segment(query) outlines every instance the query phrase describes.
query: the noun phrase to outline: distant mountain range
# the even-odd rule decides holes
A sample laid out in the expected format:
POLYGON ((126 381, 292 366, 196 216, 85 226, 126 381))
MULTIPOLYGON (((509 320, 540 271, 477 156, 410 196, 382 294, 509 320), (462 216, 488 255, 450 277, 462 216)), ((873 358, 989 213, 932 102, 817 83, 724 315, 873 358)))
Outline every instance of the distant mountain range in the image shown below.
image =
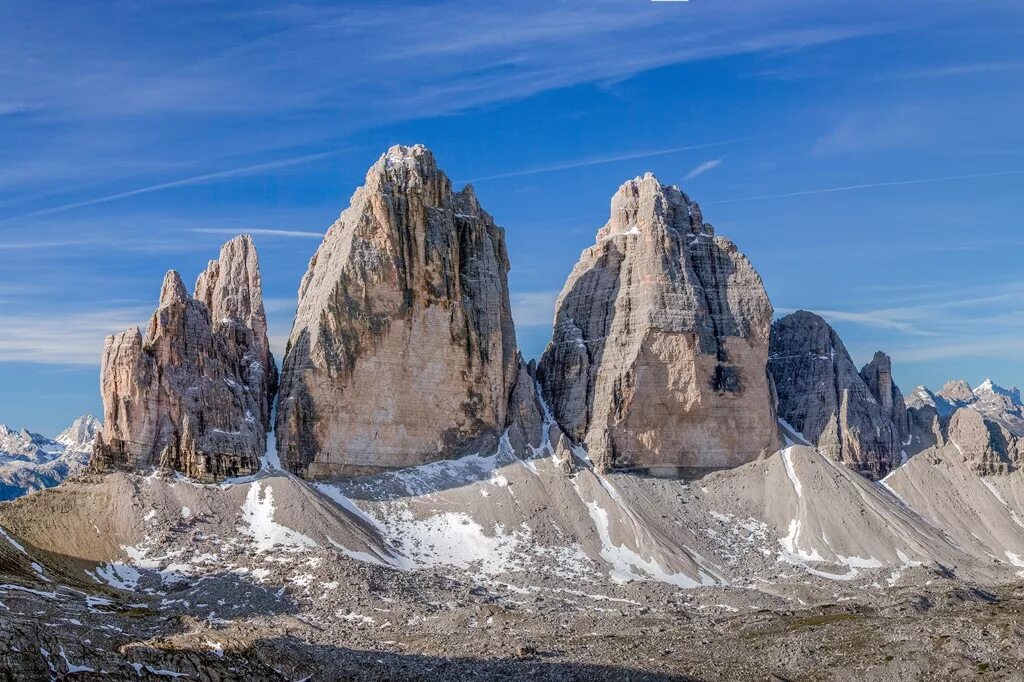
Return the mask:
POLYGON ((0 501, 13 499, 34 491, 55 486, 72 473, 86 466, 92 453, 94 440, 102 425, 98 420, 90 415, 84 415, 53 439, 23 429, 17 432, 0 423, 0 501))

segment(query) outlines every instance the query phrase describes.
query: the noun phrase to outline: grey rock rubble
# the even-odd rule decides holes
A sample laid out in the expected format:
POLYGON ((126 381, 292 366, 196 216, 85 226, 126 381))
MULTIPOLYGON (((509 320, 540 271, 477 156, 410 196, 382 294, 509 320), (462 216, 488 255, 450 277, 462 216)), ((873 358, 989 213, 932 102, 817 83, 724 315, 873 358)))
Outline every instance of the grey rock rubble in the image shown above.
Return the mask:
POLYGON ((159 306, 150 321, 144 337, 137 327, 107 338, 101 367, 101 390, 104 406, 104 429, 98 438, 91 464, 96 470, 164 468, 178 471, 198 481, 211 482, 256 471, 265 452, 270 410, 277 383, 277 371, 269 347, 257 255, 250 237, 240 235, 223 246, 219 260, 212 261, 196 282, 195 296, 189 296, 178 273, 170 270, 164 279, 159 306))
POLYGON ((881 479, 904 460, 905 434, 909 433, 910 427, 900 391, 892 381, 888 356, 879 354, 859 373, 837 333, 819 316, 806 311, 797 311, 773 323, 768 367, 776 386, 779 416, 800 432, 822 452, 872 479, 881 479))
POLYGON ((675 476, 735 466, 773 452, 780 445, 771 389, 765 370, 772 308, 759 275, 731 241, 717 235, 703 219, 700 208, 675 186, 662 185, 651 173, 623 184, 612 198, 610 221, 598 231, 596 243, 583 252, 558 298, 552 339, 541 359, 538 374, 555 419, 568 438, 584 447, 600 470, 625 469, 675 476))
POLYGON ((492 452, 504 430, 509 397, 519 373, 507 284, 508 260, 503 231, 481 207, 470 185, 455 193, 428 148, 394 146, 369 169, 366 178, 313 257, 300 286, 298 308, 284 361, 276 425, 277 449, 286 468, 310 478, 359 475, 479 452, 492 452))

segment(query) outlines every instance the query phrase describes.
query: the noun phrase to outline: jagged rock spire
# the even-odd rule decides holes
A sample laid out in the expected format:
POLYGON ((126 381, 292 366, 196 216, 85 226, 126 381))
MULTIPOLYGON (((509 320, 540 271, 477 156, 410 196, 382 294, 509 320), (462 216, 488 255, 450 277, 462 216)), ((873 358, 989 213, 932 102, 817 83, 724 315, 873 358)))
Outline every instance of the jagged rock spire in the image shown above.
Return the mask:
POLYGON ((204 482, 254 472, 265 452, 270 410, 277 383, 276 367, 269 349, 256 252, 249 236, 239 236, 224 245, 219 256, 199 278, 195 297, 189 296, 179 274, 172 270, 163 278, 159 306, 149 322, 145 336, 136 327, 107 338, 101 367, 101 390, 104 406, 104 427, 98 437, 91 464, 96 469, 143 469, 156 466, 172 469, 204 482))
POLYGON ((663 185, 650 173, 624 183, 612 198, 610 221, 598 231, 596 244, 583 252, 559 297, 552 339, 538 367, 544 394, 566 436, 585 446, 600 468, 638 469, 669 475, 734 466, 774 451, 779 444, 771 390, 765 371, 772 309, 759 275, 731 241, 716 236, 699 209, 678 187, 663 185))
POLYGON ((455 192, 427 147, 392 146, 368 171, 365 184, 354 193, 350 205, 330 228, 301 282, 297 313, 284 362, 276 425, 278 452, 286 467, 310 478, 358 474, 406 466, 494 448, 505 426, 508 399, 519 370, 507 286, 508 260, 503 231, 481 207, 471 187, 455 192))

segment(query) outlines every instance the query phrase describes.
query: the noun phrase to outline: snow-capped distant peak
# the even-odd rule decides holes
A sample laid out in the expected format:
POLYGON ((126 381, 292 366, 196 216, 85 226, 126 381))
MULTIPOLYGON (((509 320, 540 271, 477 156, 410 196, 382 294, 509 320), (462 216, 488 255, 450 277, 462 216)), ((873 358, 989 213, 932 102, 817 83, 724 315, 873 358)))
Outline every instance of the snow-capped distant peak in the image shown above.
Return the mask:
POLYGON ((101 422, 91 415, 83 415, 74 421, 71 426, 66 429, 56 437, 55 441, 74 451, 91 451, 96 435, 102 428, 101 422))
POLYGON ((921 385, 912 390, 911 396, 920 402, 934 407, 936 405, 935 396, 927 387, 921 385))
POLYGON ((1020 392, 1018 388, 1007 389, 995 384, 987 377, 984 382, 973 390, 974 395, 981 399, 990 396, 996 396, 1008 399, 1013 404, 1018 406, 1022 405, 1020 392))

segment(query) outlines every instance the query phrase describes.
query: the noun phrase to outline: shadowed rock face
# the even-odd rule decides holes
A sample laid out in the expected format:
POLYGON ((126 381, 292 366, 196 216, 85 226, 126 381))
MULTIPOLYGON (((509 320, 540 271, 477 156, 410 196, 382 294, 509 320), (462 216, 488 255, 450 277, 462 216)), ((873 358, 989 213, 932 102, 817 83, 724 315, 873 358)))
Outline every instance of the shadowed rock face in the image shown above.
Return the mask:
POLYGON ((892 381, 890 359, 880 352, 859 374, 838 334, 821 317, 805 311, 798 311, 774 322, 768 366, 777 390, 779 415, 798 430, 822 452, 872 479, 882 478, 901 462, 903 444, 910 429, 902 395, 892 381))
POLYGON ((544 394, 562 431, 573 441, 584 445, 599 468, 644 470, 656 474, 675 475, 735 466, 775 450, 779 443, 770 385, 765 370, 772 309, 759 275, 731 241, 715 235, 711 226, 703 222, 699 207, 675 186, 662 186, 651 173, 625 183, 612 198, 610 221, 598 232, 596 244, 583 252, 558 299, 553 336, 538 367, 544 394))
POLYGON ((156 466, 175 470, 202 482, 255 472, 266 449, 266 434, 270 426, 270 410, 277 383, 277 370, 269 349, 257 256, 251 238, 242 235, 225 244, 219 256, 197 280, 194 298, 189 296, 177 271, 166 273, 158 308, 151 319, 144 337, 137 327, 107 338, 102 361, 101 390, 104 406, 104 427, 97 439, 91 463, 95 469, 143 469, 156 466))
POLYGON ((515 338, 507 289, 508 260, 503 231, 479 205, 471 186, 455 194, 428 148, 395 146, 378 160, 312 259, 300 286, 298 310, 285 359, 276 425, 278 452, 286 468, 310 478, 356 475, 409 466, 468 453, 493 450, 505 426, 507 403, 518 373, 515 338))

